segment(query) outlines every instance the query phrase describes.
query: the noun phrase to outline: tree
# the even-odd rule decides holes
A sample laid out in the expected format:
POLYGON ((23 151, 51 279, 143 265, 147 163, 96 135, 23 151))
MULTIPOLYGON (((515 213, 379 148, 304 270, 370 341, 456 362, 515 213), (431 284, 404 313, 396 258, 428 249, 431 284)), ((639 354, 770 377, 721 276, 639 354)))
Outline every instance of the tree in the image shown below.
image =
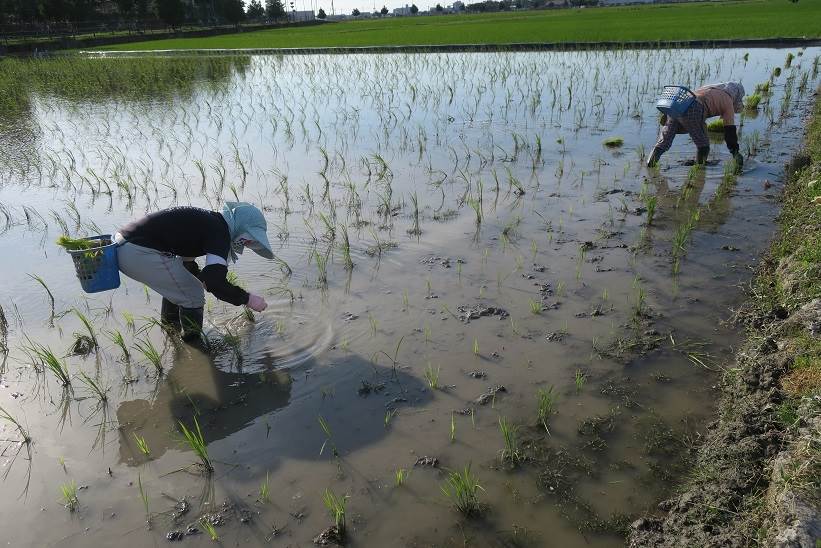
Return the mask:
POLYGON ((265 11, 268 18, 275 21, 284 16, 286 12, 285 7, 283 0, 266 0, 266 6, 265 11))
POLYGON ((360 10, 359 10, 356 8, 355 7, 352 11, 352 16, 356 17, 360 15, 360 10))
POLYGON ((236 25, 245 18, 244 0, 219 0, 217 5, 218 15, 229 23, 236 25))
POLYGON ((185 16, 185 5, 182 0, 156 0, 157 15, 164 23, 174 29, 180 27, 184 20, 185 16))
POLYGON ((265 9, 259 0, 251 0, 248 7, 247 12, 247 17, 250 19, 262 19, 265 15, 265 9))
POLYGON ((442 5, 437 3, 435 7, 435 10, 438 12, 442 12, 443 10, 443 9, 442 5))
POLYGON ((388 14, 388 10, 386 6, 383 5, 383 6, 380 11, 380 13, 383 17, 384 16, 388 14))
POLYGON ((124 18, 130 18, 135 8, 135 4, 134 0, 116 0, 116 4, 117 10, 120 16, 124 18))
POLYGON ((416 14, 417 14, 419 10, 417 6, 414 4, 412 4, 410 8, 410 13, 415 15, 416 14))
POLYGON ((320 7, 317 14, 317 18, 320 19, 326 19, 327 16, 325 10, 320 7))

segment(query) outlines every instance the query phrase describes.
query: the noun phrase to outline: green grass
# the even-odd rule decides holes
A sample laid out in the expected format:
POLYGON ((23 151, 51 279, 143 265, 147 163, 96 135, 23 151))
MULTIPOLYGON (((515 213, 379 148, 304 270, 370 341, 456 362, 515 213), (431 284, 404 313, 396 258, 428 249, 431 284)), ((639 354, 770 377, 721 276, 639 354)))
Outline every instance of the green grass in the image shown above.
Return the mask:
POLYGON ((783 0, 750 0, 735 2, 711 2, 674 5, 652 5, 606 8, 569 9, 478 14, 393 18, 344 22, 305 27, 294 27, 207 37, 161 40, 105 46, 96 49, 122 50, 326 47, 349 47, 407 45, 536 43, 540 42, 657 41, 675 41, 699 39, 713 39, 821 36, 821 2, 806 0, 794 4, 783 0))
POLYGON ((482 506, 479 500, 479 491, 484 491, 484 489, 479 483, 478 477, 471 472, 471 466, 469 463, 462 471, 453 471, 449 473, 445 482, 440 488, 442 493, 453 505, 458 511, 467 516, 481 514, 482 506))

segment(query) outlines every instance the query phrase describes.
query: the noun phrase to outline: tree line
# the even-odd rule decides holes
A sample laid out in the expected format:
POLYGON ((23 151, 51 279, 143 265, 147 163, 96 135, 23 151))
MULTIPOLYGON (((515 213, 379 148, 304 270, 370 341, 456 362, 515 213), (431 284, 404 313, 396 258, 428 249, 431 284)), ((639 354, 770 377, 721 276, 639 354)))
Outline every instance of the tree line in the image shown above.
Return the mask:
POLYGON ((173 28, 188 24, 196 25, 237 24, 245 20, 261 21, 266 20, 276 21, 287 15, 284 0, 250 0, 246 8, 245 0, 0 0, 0 24, 11 25, 77 23, 140 23, 160 21, 173 28))

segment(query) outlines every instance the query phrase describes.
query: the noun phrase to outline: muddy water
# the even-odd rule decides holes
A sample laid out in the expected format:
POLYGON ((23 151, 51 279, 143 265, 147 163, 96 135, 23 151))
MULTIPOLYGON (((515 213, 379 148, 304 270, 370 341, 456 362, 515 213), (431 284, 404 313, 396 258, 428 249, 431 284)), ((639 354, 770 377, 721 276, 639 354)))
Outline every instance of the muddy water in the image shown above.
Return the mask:
MULTIPOLYGON (((688 447, 710 418, 717 372, 739 338, 725 322, 772 231, 783 161, 799 145, 803 118, 817 80, 810 48, 783 70, 757 116, 745 115, 741 136, 748 163, 735 183, 722 183, 727 151, 716 143, 706 172, 691 174, 684 163, 695 151, 682 135, 654 173, 641 166, 658 130, 654 96, 663 84, 741 79, 749 92, 783 64, 788 49, 659 51, 421 55, 236 57, 230 74, 199 81, 179 94, 136 98, 104 93, 85 98, 46 88, 31 94, 29 112, 3 126, 0 201, 9 218, 0 215, 3 282, 0 297, 9 332, 0 385, 0 405, 20 421, 33 440, 26 446, 9 422, 2 422, 0 529, 8 545, 155 545, 206 516, 224 544, 306 546, 331 523, 321 499, 325 488, 346 496, 350 544, 359 546, 620 545, 619 524, 654 505, 682 472, 688 447), (175 344, 147 321, 159 308, 159 296, 127 278, 116 292, 83 295, 67 257, 53 242, 66 228, 73 234, 107 232, 147 211, 185 203, 214 208, 235 196, 264 206, 275 251, 291 270, 246 253, 233 269, 243 285, 268 297, 271 307, 250 321, 238 310, 210 299, 206 316, 211 352, 175 344), (73 390, 65 390, 28 355, 32 340, 67 356, 81 325, 72 308, 90 317, 101 347, 87 357, 66 356, 73 390), (439 491, 448 471, 470 463, 482 486, 483 517, 463 520, 439 491), (208 477, 192 464, 198 458, 182 444, 177 421, 190 425, 198 418, 216 471, 208 477), (519 445, 528 459, 514 467, 500 461, 502 416, 518 426, 519 445), (546 429, 537 422, 537 390, 552 388, 557 400, 546 429), (159 376, 134 344, 147 339, 162 351, 163 373, 159 376), (59 486, 73 482, 79 487, 77 510, 64 509, 59 486), (108 389, 106 402, 96 399, 77 376, 83 371, 108 389), (459 307, 503 308, 504 313, 465 320, 459 307), (132 353, 128 361, 110 339, 120 331, 132 353), (28 274, 41 276, 54 296, 54 322, 47 294, 28 274), (347 227, 353 270, 345 269, 343 227, 347 227), (608 150, 601 142, 609 136, 623 136, 624 146, 608 150), (438 458, 439 468, 413 466, 423 455, 438 458), (429 388, 425 370, 439 371, 438 389, 429 388), (678 249, 673 244, 689 222, 692 231, 678 249), (505 388, 481 404, 476 398, 500 385, 505 388), (395 471, 410 471, 402 487, 395 485, 395 471), (655 195, 655 214, 648 226, 646 207, 655 195), (135 435, 145 439, 151 455, 140 453, 135 435), (259 500, 267 476, 270 501, 259 500)), ((184 536, 188 545, 208 541, 201 533, 184 536)))

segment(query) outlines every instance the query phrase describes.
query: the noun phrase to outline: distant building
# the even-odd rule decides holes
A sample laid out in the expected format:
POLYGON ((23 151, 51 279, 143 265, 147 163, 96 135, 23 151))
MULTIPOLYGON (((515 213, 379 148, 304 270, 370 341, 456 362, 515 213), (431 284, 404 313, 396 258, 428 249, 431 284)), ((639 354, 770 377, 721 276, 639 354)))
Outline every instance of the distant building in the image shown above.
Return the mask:
POLYGON ((395 8, 392 13, 395 16, 407 16, 412 15, 410 6, 406 4, 404 7, 400 8, 395 8))
POLYGON ((316 19, 315 14, 312 10, 308 10, 302 11, 297 10, 295 11, 287 11, 287 17, 289 21, 293 22, 312 21, 316 19))
POLYGON ((451 10, 455 12, 460 12, 465 10, 465 3, 459 0, 457 0, 453 2, 451 10))

